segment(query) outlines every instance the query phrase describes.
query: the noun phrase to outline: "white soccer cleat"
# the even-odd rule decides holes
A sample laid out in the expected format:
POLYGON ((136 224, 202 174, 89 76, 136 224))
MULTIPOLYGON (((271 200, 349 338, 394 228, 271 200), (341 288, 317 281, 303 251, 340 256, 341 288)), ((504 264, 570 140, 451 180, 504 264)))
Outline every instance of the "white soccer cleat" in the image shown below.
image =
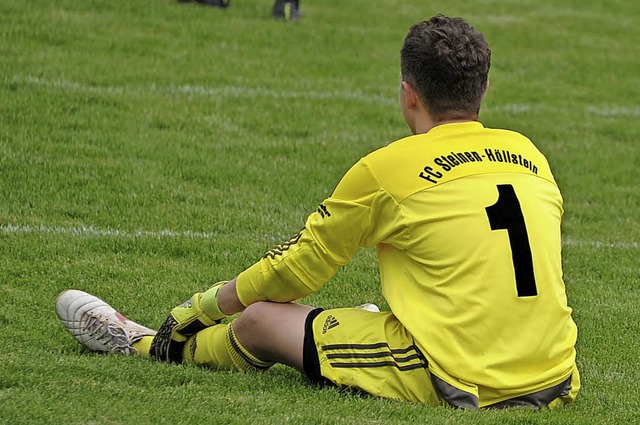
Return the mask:
POLYGON ((376 312, 380 312, 379 308, 377 305, 370 303, 367 303, 360 305, 356 308, 359 308, 367 311, 376 312))
POLYGON ((133 354, 137 351, 131 345, 145 336, 154 336, 157 332, 129 320, 101 299, 82 291, 76 290, 66 290, 60 294, 56 302, 56 308, 57 314, 65 327, 77 341, 92 351, 120 354, 133 354))

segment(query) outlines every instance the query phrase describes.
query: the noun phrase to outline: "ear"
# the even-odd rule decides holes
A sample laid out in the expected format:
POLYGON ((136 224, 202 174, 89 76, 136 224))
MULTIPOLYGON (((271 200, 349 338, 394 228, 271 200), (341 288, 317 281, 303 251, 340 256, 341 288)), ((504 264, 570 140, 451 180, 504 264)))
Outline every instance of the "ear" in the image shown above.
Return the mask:
POLYGON ((414 89, 407 81, 403 80, 401 82, 401 89, 403 93, 403 97, 405 105, 404 105, 407 109, 411 110, 416 108, 418 104, 419 98, 416 91, 414 89))

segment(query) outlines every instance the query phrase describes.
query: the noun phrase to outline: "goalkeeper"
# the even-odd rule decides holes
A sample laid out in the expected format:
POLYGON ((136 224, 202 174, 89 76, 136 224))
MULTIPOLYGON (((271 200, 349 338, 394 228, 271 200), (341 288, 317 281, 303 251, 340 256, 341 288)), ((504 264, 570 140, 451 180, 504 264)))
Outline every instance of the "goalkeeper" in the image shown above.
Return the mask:
POLYGON ((63 292, 57 300, 57 314, 74 337, 91 350, 150 356, 164 361, 197 363, 230 370, 266 370, 276 362, 292 366, 314 381, 359 389, 376 396, 463 408, 554 407, 574 400, 580 387, 575 348, 577 329, 568 306, 561 268, 561 237, 562 197, 544 155, 523 134, 484 127, 477 118, 487 88, 491 53, 484 36, 463 20, 439 15, 411 27, 401 48, 399 95, 400 111, 413 134, 367 155, 353 165, 296 236, 268 251, 263 258, 228 282, 219 283, 175 308, 157 332, 128 320, 103 301, 77 289, 63 292), (377 312, 361 308, 321 309, 293 302, 318 290, 361 247, 377 247, 382 292, 391 311, 377 312), (241 313, 234 321, 222 320, 235 313, 241 313))

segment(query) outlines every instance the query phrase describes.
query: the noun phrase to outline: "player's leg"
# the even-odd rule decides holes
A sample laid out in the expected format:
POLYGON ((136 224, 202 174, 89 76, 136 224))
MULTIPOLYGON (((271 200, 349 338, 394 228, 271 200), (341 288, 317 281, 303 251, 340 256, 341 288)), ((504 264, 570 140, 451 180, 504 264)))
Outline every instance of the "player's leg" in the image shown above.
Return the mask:
POLYGON ((356 388, 373 395, 388 398, 414 401, 439 406, 442 402, 432 383, 427 361, 408 332, 391 312, 372 312, 357 308, 342 309, 326 310, 316 309, 310 313, 305 325, 304 364, 304 373, 313 380, 331 382, 339 387, 356 388))
POLYGON ((272 8, 272 16, 279 19, 289 19, 294 21, 300 18, 300 11, 299 0, 275 0, 274 4, 272 8))
POLYGON ((302 371, 304 332, 305 319, 313 307, 292 303, 285 304, 268 302, 259 302, 249 306, 232 323, 213 326, 203 330, 188 339, 183 352, 183 360, 218 368, 244 370, 256 369, 263 370, 276 363, 286 364, 302 371))
MULTIPOLYGON (((340 386, 356 387, 375 395, 421 401, 432 402, 432 388, 424 359, 408 334, 391 313, 375 313, 357 308, 322 311, 305 305, 292 303, 284 304, 261 302, 249 306, 233 323, 215 325, 204 329, 188 339, 182 351, 183 360, 220 368, 237 370, 266 369, 276 361, 305 372, 311 379, 325 378, 340 386)), ((94 351, 146 355, 156 332, 127 319, 99 298, 81 291, 71 290, 62 293, 56 303, 57 313, 64 325, 81 344, 94 351)))
POLYGON ((275 0, 275 1, 272 8, 272 13, 273 17, 277 18, 282 19, 285 17, 285 5, 286 1, 284 0, 275 0))
POLYGON ((249 306, 233 324, 233 328, 240 344, 248 351, 262 360, 286 364, 303 372, 303 351, 305 328, 305 322, 308 315, 314 308, 306 305, 295 303, 283 303, 259 302, 249 306))
MULTIPOLYGON (((295 303, 284 304, 260 302, 250 306, 232 323, 220 324, 209 327, 189 338, 181 351, 183 360, 225 369, 247 370, 252 368, 266 369, 275 362, 280 362, 302 370, 302 350, 304 338, 304 325, 306 316, 313 308, 295 303)), ((67 290, 60 295, 56 303, 56 310, 61 321, 78 342, 93 351, 148 356, 156 332, 128 319, 104 301, 90 294, 76 290, 67 290)))

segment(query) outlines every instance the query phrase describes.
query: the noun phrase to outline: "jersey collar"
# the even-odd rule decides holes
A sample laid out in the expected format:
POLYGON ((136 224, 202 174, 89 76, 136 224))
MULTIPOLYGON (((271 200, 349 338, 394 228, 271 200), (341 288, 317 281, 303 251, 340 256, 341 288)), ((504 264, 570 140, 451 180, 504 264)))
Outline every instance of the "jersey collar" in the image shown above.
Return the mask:
POLYGON ((441 124, 436 126, 429 130, 426 134, 430 136, 448 133, 455 132, 453 133, 458 133, 476 131, 484 128, 483 124, 478 121, 466 121, 464 122, 458 122, 441 124))

